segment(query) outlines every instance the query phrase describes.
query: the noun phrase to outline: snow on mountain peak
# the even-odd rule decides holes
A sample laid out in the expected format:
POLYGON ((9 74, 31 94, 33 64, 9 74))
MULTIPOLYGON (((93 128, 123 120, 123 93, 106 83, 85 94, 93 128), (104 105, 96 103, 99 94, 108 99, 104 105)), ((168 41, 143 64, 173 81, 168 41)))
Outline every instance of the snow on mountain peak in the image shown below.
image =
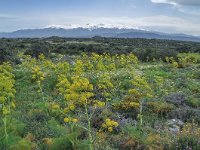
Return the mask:
POLYGON ((64 25, 60 25, 52 24, 54 25, 50 25, 43 27, 45 28, 49 28, 62 29, 71 29, 81 27, 78 25, 70 25, 72 24, 64 25))
POLYGON ((60 25, 51 25, 45 26, 45 28, 49 28, 62 29, 72 29, 79 28, 83 28, 87 29, 92 30, 100 28, 108 28, 112 29, 110 28, 125 29, 135 29, 137 30, 150 31, 142 28, 136 27, 134 27, 130 25, 126 25, 118 24, 119 25, 113 24, 88 24, 90 23, 83 25, 76 24, 60 25))

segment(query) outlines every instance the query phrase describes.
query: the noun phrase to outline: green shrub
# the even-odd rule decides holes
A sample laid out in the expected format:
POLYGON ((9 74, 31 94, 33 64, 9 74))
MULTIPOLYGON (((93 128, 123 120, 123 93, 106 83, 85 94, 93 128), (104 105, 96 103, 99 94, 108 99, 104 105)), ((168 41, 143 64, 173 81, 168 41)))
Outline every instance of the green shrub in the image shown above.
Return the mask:
POLYGON ((162 116, 167 115, 167 113, 174 109, 175 107, 174 105, 166 102, 160 101, 155 101, 153 102, 147 102, 147 109, 151 112, 159 114, 162 116))
POLYGON ((200 107, 200 99, 198 98, 197 98, 191 97, 193 98, 190 98, 187 100, 187 104, 195 108, 196 108, 200 107))
POLYGON ((183 67, 185 67, 189 66, 193 64, 197 64, 200 63, 200 54, 196 53, 179 53, 178 56, 179 65, 183 67))

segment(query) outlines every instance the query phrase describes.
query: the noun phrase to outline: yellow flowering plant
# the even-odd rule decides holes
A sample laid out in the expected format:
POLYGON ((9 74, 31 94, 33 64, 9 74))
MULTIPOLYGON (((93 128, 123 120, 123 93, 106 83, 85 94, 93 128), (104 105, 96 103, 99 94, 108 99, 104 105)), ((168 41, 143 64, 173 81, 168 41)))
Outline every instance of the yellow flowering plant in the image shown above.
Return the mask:
POLYGON ((176 58, 170 57, 166 57, 165 59, 168 64, 171 64, 169 65, 173 68, 178 68, 179 66, 178 62, 174 59, 176 58))
POLYGON ((39 89, 38 90, 38 94, 39 92, 42 96, 43 103, 44 101, 45 103, 46 112, 48 115, 48 109, 47 102, 45 98, 43 89, 42 85, 42 81, 43 82, 45 78, 45 74, 42 70, 38 65, 34 65, 36 66, 32 67, 32 80, 37 83, 39 89))
POLYGON ((22 64, 23 68, 27 68, 28 69, 37 64, 37 60, 34 58, 33 58, 29 55, 21 55, 19 56, 21 61, 22 61, 22 64))
POLYGON ((36 67, 32 67, 32 80, 36 81, 39 85, 44 79, 45 77, 45 74, 42 72, 40 67, 38 66, 34 66, 36 67))
POLYGON ((102 73, 104 74, 99 74, 98 77, 97 81, 96 86, 98 93, 101 93, 102 97, 106 98, 105 99, 106 105, 108 101, 108 99, 112 98, 111 97, 111 94, 114 87, 113 83, 112 83, 110 75, 107 73, 102 73))
POLYGON ((101 55, 94 53, 92 53, 91 56, 89 56, 85 54, 83 54, 82 58, 82 62, 84 65, 84 67, 81 67, 88 71, 93 72, 111 72, 116 71, 117 68, 129 67, 129 69, 132 64, 136 64, 138 63, 138 59, 135 55, 131 53, 127 55, 121 54, 123 55, 112 55, 105 53, 101 55))
POLYGON ((135 110, 139 111, 137 117, 139 121, 139 125, 142 126, 143 122, 143 115, 142 117, 143 105, 144 101, 148 98, 152 98, 153 96, 153 92, 150 85, 147 81, 145 77, 143 77, 140 75, 133 75, 133 79, 130 81, 132 85, 132 88, 128 91, 128 95, 126 95, 122 101, 120 103, 114 104, 114 108, 116 109, 129 110, 135 110))
POLYGON ((180 67, 188 67, 188 66, 200 63, 200 54, 196 53, 180 53, 177 55, 178 59, 178 60, 180 67))
POLYGON ((83 74, 84 72, 84 65, 82 60, 78 59, 77 59, 75 63, 74 68, 73 67, 74 74, 79 75, 83 74))
POLYGON ((14 75, 12 73, 12 68, 10 64, 8 63, 2 63, 4 64, 0 65, 0 114, 2 117, 4 128, 5 144, 7 147, 7 140, 8 136, 7 129, 7 117, 11 112, 11 108, 15 108, 15 104, 14 101, 16 90, 15 92, 14 85, 15 81, 14 79, 14 75))
POLYGON ((56 75, 64 74, 65 75, 69 72, 70 66, 68 62, 58 62, 55 66, 55 71, 56 75))
POLYGON ((138 101, 139 105, 138 104, 139 108, 139 111, 138 118, 140 122, 140 126, 142 126, 143 122, 142 112, 143 110, 143 103, 146 97, 147 98, 151 98, 153 97, 152 92, 152 90, 149 84, 145 78, 146 77, 143 77, 138 75, 136 76, 135 76, 131 82, 133 86, 133 88, 129 90, 129 94, 134 98, 132 99, 136 99, 138 101))
POLYGON ((101 127, 103 128, 101 129, 108 131, 109 132, 113 132, 113 129, 119 126, 118 122, 115 121, 108 118, 107 118, 104 123, 103 123, 101 127))
POLYGON ((162 97, 162 96, 167 94, 168 92, 166 88, 167 86, 168 81, 167 83, 166 80, 164 77, 156 75, 146 75, 148 76, 149 84, 151 87, 154 87, 153 90, 155 94, 154 93, 154 97, 159 98, 157 97, 162 97))
POLYGON ((50 59, 45 59, 47 58, 43 55, 45 54, 41 54, 37 57, 39 57, 38 62, 40 64, 41 68, 47 69, 46 70, 46 71, 53 70, 55 70, 56 66, 50 59))
POLYGON ((82 56, 82 60, 84 64, 84 69, 89 72, 93 72, 94 70, 94 66, 92 61, 89 57, 88 55, 84 54, 82 56))
POLYGON ((66 107, 64 110, 64 112, 67 117, 64 118, 64 122, 67 123, 77 123, 79 119, 75 118, 71 118, 69 114, 69 111, 75 111, 75 108, 78 107, 83 107, 85 112, 84 113, 87 120, 87 127, 84 127, 80 125, 78 125, 82 127, 88 131, 89 138, 90 144, 90 149, 93 149, 93 141, 91 125, 91 114, 89 114, 88 110, 90 105, 93 104, 93 106, 97 107, 102 106, 102 108, 105 104, 99 101, 92 101, 91 99, 94 95, 92 91, 93 91, 93 86, 88 79, 82 76, 77 75, 72 77, 68 80, 66 76, 64 75, 59 75, 58 78, 58 83, 56 86, 60 94, 64 96, 63 97, 65 101, 67 106, 66 107))

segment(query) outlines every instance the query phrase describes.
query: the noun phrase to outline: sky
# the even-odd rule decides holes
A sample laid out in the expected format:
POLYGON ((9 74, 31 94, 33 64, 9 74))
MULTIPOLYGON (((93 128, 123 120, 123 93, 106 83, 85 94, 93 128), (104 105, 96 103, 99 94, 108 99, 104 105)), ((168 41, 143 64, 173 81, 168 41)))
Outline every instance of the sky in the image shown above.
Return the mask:
POLYGON ((21 29, 38 28, 42 28, 47 27, 52 25, 69 26, 71 25, 84 26, 87 24, 102 24, 120 26, 124 26, 144 29, 162 32, 173 33, 181 33, 200 36, 200 0, 0 0, 0 32, 9 32, 21 29))

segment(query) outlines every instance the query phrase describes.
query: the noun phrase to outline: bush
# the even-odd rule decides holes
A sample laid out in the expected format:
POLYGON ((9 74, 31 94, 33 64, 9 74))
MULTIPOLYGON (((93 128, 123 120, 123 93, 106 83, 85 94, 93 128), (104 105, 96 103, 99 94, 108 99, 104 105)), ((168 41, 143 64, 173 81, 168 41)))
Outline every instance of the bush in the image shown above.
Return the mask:
POLYGON ((159 60, 165 61, 165 58, 168 57, 172 57, 176 58, 178 53, 174 50, 166 49, 153 49, 147 48, 149 49, 141 49, 137 50, 134 52, 138 58, 139 60, 144 61, 148 61, 146 62, 150 61, 159 60))
POLYGON ((187 104, 195 108, 196 108, 200 107, 200 99, 198 98, 191 97, 191 99, 190 97, 187 101, 187 104))
POLYGON ((172 104, 166 102, 160 101, 155 101, 153 102, 147 102, 147 109, 151 112, 153 112, 161 115, 162 116, 166 116, 168 112, 169 112, 175 108, 176 107, 172 104))
POLYGON ((196 53, 180 53, 178 54, 178 58, 179 66, 182 67, 186 67, 191 65, 200 63, 200 54, 196 53))
POLYGON ((40 42, 36 43, 33 43, 29 49, 25 51, 24 55, 25 53, 25 55, 29 55, 36 58, 39 58, 39 55, 42 54, 47 57, 48 56, 50 51, 49 52, 49 48, 48 43, 40 42))
POLYGON ((200 148, 199 140, 200 138, 200 129, 197 124, 193 123, 186 123, 183 127, 182 131, 178 133, 177 138, 179 140, 175 140, 175 141, 170 149, 175 150, 179 149, 181 150, 186 149, 199 150, 200 148))

